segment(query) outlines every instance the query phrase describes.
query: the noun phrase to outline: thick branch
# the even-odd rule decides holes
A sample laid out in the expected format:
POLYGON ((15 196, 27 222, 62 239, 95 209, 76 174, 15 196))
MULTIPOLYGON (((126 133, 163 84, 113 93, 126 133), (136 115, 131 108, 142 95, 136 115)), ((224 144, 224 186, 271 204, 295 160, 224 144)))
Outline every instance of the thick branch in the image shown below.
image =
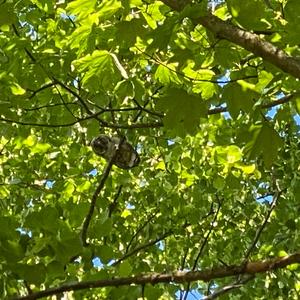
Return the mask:
POLYGON ((239 275, 249 275, 271 271, 296 263, 300 263, 300 252, 295 253, 284 257, 279 257, 263 261, 248 262, 245 267, 245 264, 215 268, 210 270, 194 271, 178 271, 171 273, 164 274, 158 273, 146 274, 130 277, 115 278, 109 279, 71 283, 65 284, 59 287, 52 288, 25 296, 14 298, 16 300, 28 300, 37 299, 69 291, 88 289, 94 288, 113 287, 135 285, 139 285, 165 283, 176 283, 191 282, 200 280, 206 282, 214 279, 234 276, 239 275))
MULTIPOLYGON (((272 44, 264 40, 258 35, 245 30, 243 30, 229 23, 224 21, 213 15, 209 13, 209 15, 196 18, 193 21, 200 24, 220 38, 225 39, 238 45, 271 63, 285 72, 290 74, 296 78, 300 78, 300 60, 297 59, 288 55, 282 50, 276 47, 272 44)), ((176 4, 177 0, 160 0, 174 10, 180 11, 184 7, 176 4)))
POLYGON ((207 15, 209 16, 199 17, 196 21, 212 32, 217 36, 221 38, 225 39, 238 45, 260 57, 271 63, 283 71, 292 75, 297 78, 300 78, 300 61, 288 55, 282 50, 276 47, 272 44, 264 40, 258 35, 238 28, 212 15, 207 15))

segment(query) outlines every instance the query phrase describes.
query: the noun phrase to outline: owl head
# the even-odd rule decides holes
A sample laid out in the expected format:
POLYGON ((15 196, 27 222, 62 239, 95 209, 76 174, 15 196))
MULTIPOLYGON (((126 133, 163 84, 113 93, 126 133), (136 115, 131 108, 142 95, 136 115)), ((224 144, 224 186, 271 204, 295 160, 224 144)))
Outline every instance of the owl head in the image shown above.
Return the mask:
POLYGON ((105 135, 101 135, 96 138, 95 138, 91 141, 91 145, 93 150, 97 155, 104 156, 110 149, 112 141, 111 140, 109 136, 105 135))

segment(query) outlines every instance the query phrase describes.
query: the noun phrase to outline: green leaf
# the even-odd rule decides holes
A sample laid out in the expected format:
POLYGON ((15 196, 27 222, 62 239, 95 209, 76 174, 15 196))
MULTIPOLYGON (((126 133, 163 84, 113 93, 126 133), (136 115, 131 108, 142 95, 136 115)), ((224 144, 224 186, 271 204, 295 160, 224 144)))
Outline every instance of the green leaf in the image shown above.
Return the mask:
POLYGON ((263 20, 266 15, 270 11, 267 11, 267 5, 263 1, 257 0, 253 0, 242 3, 238 0, 228 0, 227 5, 231 12, 234 18, 238 21, 240 25, 248 29, 257 30, 262 30, 267 28, 267 24, 263 20))
POLYGON ((204 0, 199 3, 191 5, 186 5, 180 14, 181 18, 185 18, 187 17, 192 19, 196 19, 202 16, 207 14, 207 10, 208 6, 207 0, 204 0))
POLYGON ((206 107, 202 100, 200 96, 191 95, 182 90, 174 88, 170 88, 167 92, 165 96, 159 99, 157 107, 162 110, 166 113, 164 120, 165 127, 176 132, 176 133, 186 135, 184 134, 191 133, 189 134, 195 133, 198 126, 199 126, 201 117, 205 117, 207 112, 206 107))
POLYGON ((125 277, 130 275, 132 271, 132 269, 131 265, 128 261, 124 261, 120 264, 119 268, 119 272, 120 276, 121 276, 125 277))
POLYGON ((132 45, 135 43, 137 36, 142 37, 145 33, 146 35, 146 29, 143 27, 144 23, 142 19, 137 19, 135 18, 129 21, 122 21, 116 24, 117 32, 117 37, 119 41, 122 40, 127 42, 127 45, 132 45))
POLYGON ((85 50, 87 47, 87 42, 90 35, 92 31, 92 29, 91 25, 84 25, 86 26, 81 26, 75 29, 73 33, 71 34, 69 38, 70 44, 71 49, 79 48, 85 50))
POLYGON ((18 226, 16 220, 13 218, 5 216, 1 216, 0 219, 0 238, 2 239, 17 238, 18 234, 17 234, 16 230, 18 226))
POLYGON ((2 2, 0 5, 0 26, 8 24, 11 24, 15 22, 15 16, 14 7, 13 3, 8 3, 2 2))
POLYGON ((100 21, 103 21, 108 19, 115 15, 120 9, 122 6, 122 2, 117 0, 103 0, 100 5, 97 9, 97 13, 100 21))
POLYGON ((242 152, 240 148, 234 145, 231 145, 227 147, 216 147, 215 156, 216 160, 220 163, 224 165, 231 165, 241 160, 242 158, 242 152))
POLYGON ((112 226, 113 224, 111 219, 109 218, 105 220, 102 219, 98 220, 97 221, 93 227, 92 234, 92 236, 94 236, 98 238, 110 235, 112 230, 112 226))
POLYGON ((26 93, 26 90, 22 88, 19 84, 15 83, 11 83, 10 86, 11 90, 14 95, 22 95, 26 93))
POLYGON ((134 91, 135 93, 133 83, 129 80, 124 80, 119 82, 118 83, 114 89, 114 93, 117 98, 118 102, 121 103, 127 98, 134 98, 135 94, 134 95, 134 91))
POLYGON ((18 241, 8 240, 4 241, 4 239, 1 243, 0 250, 1 256, 6 262, 7 263, 14 264, 24 258, 25 253, 23 248, 19 243, 18 241))
POLYGON ((108 51, 102 50, 96 50, 91 54, 89 54, 84 57, 74 61, 73 63, 75 67, 80 72, 85 72, 83 80, 83 84, 89 84, 95 87, 95 91, 101 84, 105 88, 111 88, 114 84, 118 78, 115 77, 117 69, 114 61, 111 55, 108 51))
POLYGON ((300 17, 298 13, 300 7, 299 5, 299 1, 295 0, 289 0, 284 7, 284 12, 287 23, 285 27, 288 32, 287 39, 289 43, 290 44, 295 45, 299 43, 300 39, 298 34, 296 33, 299 31, 300 27, 299 23, 300 21, 300 17))
POLYGON ((154 3, 147 5, 147 7, 145 11, 143 9, 142 12, 143 16, 147 22, 147 24, 151 27, 149 28, 155 29, 157 26, 157 22, 162 21, 164 18, 164 16, 161 11, 163 4, 163 3, 159 1, 155 1, 154 3))
POLYGON ((275 77, 270 73, 265 71, 261 71, 259 74, 258 81, 256 84, 255 89, 257 92, 262 93, 264 92, 264 90, 272 80, 275 77))
POLYGON ((155 79, 156 79, 163 84, 167 84, 166 85, 173 83, 174 84, 179 84, 182 82, 181 81, 177 73, 176 67, 176 63, 171 63, 173 64, 160 64, 157 69, 155 73, 155 79))
POLYGON ((39 264, 32 265, 28 265, 18 264, 16 270, 19 275, 30 284, 34 284, 38 285, 44 282, 46 277, 46 270, 45 266, 41 263, 37 263, 39 264))
POLYGON ((277 158, 278 151, 283 145, 283 141, 275 130, 266 123, 262 123, 264 124, 252 126, 251 130, 252 134, 252 139, 245 147, 245 152, 250 159, 254 159, 258 157, 262 154, 266 167, 270 167, 277 158))
POLYGON ((83 18, 86 17, 93 12, 94 12, 96 1, 97 0, 76 0, 69 2, 66 9, 72 14, 79 17, 79 18, 83 18))
POLYGON ((213 187, 218 190, 222 190, 224 188, 225 184, 225 179, 222 177, 219 176, 217 177, 213 180, 213 187))
POLYGON ((106 245, 102 245, 104 246, 98 246, 96 254, 100 257, 102 262, 105 264, 106 264, 114 257, 113 250, 112 248, 106 245))
POLYGON ((235 146, 236 145, 232 145, 227 148, 227 162, 231 164, 241 160, 242 156, 242 152, 239 147, 235 146))
POLYGON ((54 260, 48 264, 46 268, 47 270, 47 280, 51 280, 51 281, 57 278, 61 278, 63 279, 65 275, 64 274, 64 265, 63 265, 59 262, 54 260))
POLYGON ((216 84, 209 82, 197 82, 194 84, 193 91, 195 93, 200 93, 202 98, 205 100, 207 100, 213 97, 219 90, 218 86, 216 84))
POLYGON ((239 84, 235 83, 229 85, 225 85, 223 93, 222 95, 222 99, 227 103, 228 110, 230 114, 233 118, 237 118, 240 112, 241 111, 246 112, 250 112, 255 102, 254 101, 256 97, 256 94, 252 91, 248 89, 243 89, 239 84))

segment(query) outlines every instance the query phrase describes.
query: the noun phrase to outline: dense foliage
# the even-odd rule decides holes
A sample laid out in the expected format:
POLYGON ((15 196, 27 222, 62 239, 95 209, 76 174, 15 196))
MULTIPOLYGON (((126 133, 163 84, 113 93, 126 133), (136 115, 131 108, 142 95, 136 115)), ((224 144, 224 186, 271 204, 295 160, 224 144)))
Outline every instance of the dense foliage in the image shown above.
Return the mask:
MULTIPOLYGON (((1 262, 0 289, 1 299, 25 296, 40 291, 70 283, 138 276, 155 273, 164 274, 176 271, 201 271, 248 263, 299 252, 300 236, 299 222, 300 202, 300 152, 299 148, 300 74, 289 69, 298 66, 300 34, 300 2, 296 0, 201 1, 97 0, 52 1, 48 0, 3 0, 0 5, 0 162, 0 256, 1 262), (88 143, 99 134, 124 136, 135 146, 141 157, 140 165, 130 170, 119 169, 93 153, 88 143), (95 206, 84 240, 81 232, 94 198, 95 206), (244 30, 253 36, 240 35, 245 45, 234 39, 234 30, 244 30), (265 47, 266 53, 257 53, 260 41, 270 42, 276 49, 265 47), (286 63, 279 48, 292 58, 286 63), (224 24, 218 29, 218 20, 224 24)), ((219 292, 223 299, 295 299, 300 290, 299 268, 296 263, 284 268, 256 275, 244 273, 237 276, 190 282, 113 286, 68 292, 70 299, 192 299, 193 294, 200 298, 219 292), (234 289, 222 288, 235 283, 234 289)))

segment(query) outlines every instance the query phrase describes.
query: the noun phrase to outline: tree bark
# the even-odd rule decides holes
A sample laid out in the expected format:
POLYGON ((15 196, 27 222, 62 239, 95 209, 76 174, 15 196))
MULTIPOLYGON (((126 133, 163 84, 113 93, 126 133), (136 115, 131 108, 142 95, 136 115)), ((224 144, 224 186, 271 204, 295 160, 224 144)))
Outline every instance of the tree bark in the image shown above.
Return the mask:
POLYGON ((127 285, 141 285, 150 284, 154 285, 160 283, 186 283, 200 280, 206 282, 214 279, 234 276, 239 275, 252 275, 269 271, 273 271, 277 269, 282 268, 295 263, 300 263, 300 252, 295 253, 284 257, 277 257, 269 260, 249 262, 245 264, 214 268, 210 270, 194 271, 178 271, 171 273, 154 273, 139 275, 131 277, 116 278, 100 280, 70 283, 65 284, 59 287, 51 288, 46 290, 15 298, 15 300, 29 300, 42 298, 47 296, 56 295, 68 291, 82 290, 92 288, 115 287, 127 285))
MULTIPOLYGON (((271 43, 263 39, 258 35, 242 29, 220 19, 212 14, 208 13, 208 15, 199 17, 193 20, 196 24, 200 24, 220 38, 225 39, 244 48, 245 49, 269 62, 283 71, 295 77, 300 79, 300 59, 290 56, 282 50, 271 43)), ((183 4, 179 6, 176 0, 163 0, 161 1, 174 10, 179 11, 184 8, 183 4)), ((185 1, 186 5, 189 1, 185 1)))

